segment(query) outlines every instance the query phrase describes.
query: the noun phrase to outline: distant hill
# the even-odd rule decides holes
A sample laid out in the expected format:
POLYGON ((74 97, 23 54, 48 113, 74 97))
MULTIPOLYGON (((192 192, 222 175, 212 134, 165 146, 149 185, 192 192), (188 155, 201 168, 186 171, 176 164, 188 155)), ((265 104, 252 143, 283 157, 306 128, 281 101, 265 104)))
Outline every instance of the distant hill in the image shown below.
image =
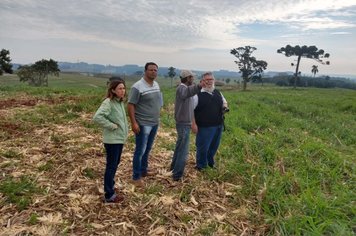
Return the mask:
MULTIPOLYGON (((59 69, 63 72, 78 72, 83 73, 102 74, 106 74, 127 75, 142 74, 145 67, 132 64, 124 65, 120 66, 108 65, 95 64, 91 64, 84 62, 79 62, 75 63, 69 62, 58 62, 59 69)), ((215 78, 241 78, 241 74, 236 71, 222 70, 213 71, 215 78)), ((293 75, 294 72, 290 71, 281 72, 275 71, 266 71, 263 76, 266 77, 273 77, 279 75, 293 75)), ((342 78, 347 78, 356 81, 356 75, 340 74, 334 74, 326 75, 320 74, 317 76, 326 76, 342 78)), ((168 76, 168 67, 159 67, 159 76, 168 76)), ((192 70, 199 76, 206 71, 192 70)), ((15 70, 22 64, 13 63, 13 69, 15 70)), ((176 68, 177 77, 182 69, 176 68)))
MULTIPOLYGON (((76 63, 66 62, 58 62, 59 67, 61 71, 66 72, 75 72, 96 73, 111 74, 130 75, 143 73, 144 69, 144 66, 133 65, 129 64, 129 65, 118 66, 108 65, 90 64, 83 62, 76 63)), ((213 71, 215 77, 219 78, 223 77, 224 78, 230 77, 232 78, 236 78, 240 77, 240 73, 235 72, 226 70, 220 70, 218 71, 213 71)), ((168 76, 168 67, 159 67, 159 76, 168 76)), ((197 75, 201 75, 204 71, 193 70, 197 75)), ((177 76, 180 72, 180 68, 176 68, 177 76)))

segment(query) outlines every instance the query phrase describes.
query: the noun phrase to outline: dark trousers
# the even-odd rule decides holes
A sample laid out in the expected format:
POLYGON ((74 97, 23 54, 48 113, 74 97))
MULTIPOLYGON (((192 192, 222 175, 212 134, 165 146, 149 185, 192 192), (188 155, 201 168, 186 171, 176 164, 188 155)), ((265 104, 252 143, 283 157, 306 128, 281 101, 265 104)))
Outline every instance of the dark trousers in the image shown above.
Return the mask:
POLYGON ((220 142, 222 134, 223 125, 218 125, 220 126, 206 127, 198 127, 198 132, 196 138, 196 168, 199 169, 203 169, 207 167, 207 166, 214 167, 215 161, 214 162, 214 157, 218 149, 220 142))
POLYGON ((108 201, 109 200, 115 195, 114 187, 115 183, 115 176, 120 160, 123 148, 123 144, 108 144, 104 143, 104 145, 106 152, 106 167, 104 177, 104 187, 105 197, 108 201))
POLYGON ((183 176, 187 158, 188 158, 189 151, 190 137, 191 126, 189 125, 183 125, 177 124, 176 126, 177 134, 178 136, 174 153, 172 160, 170 169, 173 171, 173 176, 172 174, 173 179, 178 180, 183 176))

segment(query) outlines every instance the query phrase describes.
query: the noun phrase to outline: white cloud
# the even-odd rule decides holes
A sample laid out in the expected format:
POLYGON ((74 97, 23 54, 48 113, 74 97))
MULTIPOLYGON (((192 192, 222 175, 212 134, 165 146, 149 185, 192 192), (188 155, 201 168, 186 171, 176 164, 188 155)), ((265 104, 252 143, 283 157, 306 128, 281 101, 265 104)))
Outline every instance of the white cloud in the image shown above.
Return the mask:
POLYGON ((333 32, 330 34, 335 35, 349 35, 352 33, 348 32, 333 32))
POLYGON ((197 0, 176 2, 170 1, 97 1, 93 2, 81 1, 46 1, 46 2, 14 0, 2 2, 1 19, 8 31, 10 36, 17 37, 22 36, 22 30, 26 32, 34 30, 35 34, 26 34, 32 37, 48 37, 58 34, 65 38, 70 38, 74 35, 83 35, 79 38, 94 38, 106 37, 108 42, 119 41, 129 41, 135 44, 142 44, 146 42, 156 48, 174 46, 178 48, 190 48, 199 46, 220 48, 227 43, 239 39, 236 35, 239 25, 247 23, 280 21, 285 22, 292 22, 306 30, 317 29, 355 27, 355 24, 329 18, 309 17, 314 12, 337 10, 352 5, 349 1, 316 0, 312 1, 227 1, 205 1, 197 0), (9 26, 16 26, 10 30, 9 26))
MULTIPOLYGON (((173 53, 175 57, 186 57, 188 52, 194 53, 196 49, 207 49, 228 52, 230 48, 240 45, 277 45, 305 40, 305 36, 316 35, 318 30, 322 33, 332 30, 334 35, 347 35, 340 32, 353 32, 356 27, 356 2, 348 0, 257 0, 253 1, 235 0, 192 0, 188 1, 126 0, 77 1, 65 0, 60 1, 54 0, 41 1, 29 0, 0 0, 0 19, 3 32, 0 36, 0 43, 5 46, 21 40, 43 41, 48 40, 78 41, 85 45, 92 44, 105 45, 112 48, 116 52, 131 52, 135 55, 150 55, 167 58, 173 53), (256 31, 254 35, 244 35, 243 25, 261 24, 270 24, 283 28, 282 34, 275 35, 276 40, 270 41, 256 31)), ((197 63, 204 63, 204 58, 197 56, 191 57, 196 59, 197 63)))

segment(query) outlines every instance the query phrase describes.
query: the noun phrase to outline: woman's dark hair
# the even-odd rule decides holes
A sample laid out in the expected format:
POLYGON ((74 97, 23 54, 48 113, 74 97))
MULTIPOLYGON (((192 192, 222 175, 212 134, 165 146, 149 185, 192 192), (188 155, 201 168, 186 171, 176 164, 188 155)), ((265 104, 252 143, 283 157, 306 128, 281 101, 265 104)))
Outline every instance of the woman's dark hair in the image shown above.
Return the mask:
MULTIPOLYGON (((126 85, 124 80, 120 77, 112 77, 108 80, 110 80, 109 86, 108 86, 106 98, 109 98, 110 100, 114 98, 115 96, 116 98, 116 94, 112 92, 114 91, 119 84, 123 84, 126 90, 126 85)), ((125 90, 125 96, 123 97, 126 97, 126 92, 125 90)))
POLYGON ((158 69, 158 65, 156 63, 152 62, 147 62, 145 65, 145 72, 147 70, 149 65, 155 65, 158 69))

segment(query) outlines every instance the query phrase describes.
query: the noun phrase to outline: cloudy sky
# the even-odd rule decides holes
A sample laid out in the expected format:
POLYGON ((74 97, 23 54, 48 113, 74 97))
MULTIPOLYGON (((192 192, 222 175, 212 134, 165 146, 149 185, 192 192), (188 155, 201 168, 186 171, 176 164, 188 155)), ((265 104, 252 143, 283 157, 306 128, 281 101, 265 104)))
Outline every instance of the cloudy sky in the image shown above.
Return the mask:
MULTIPOLYGON (((39 60, 52 58, 57 61, 78 62, 118 65, 131 64, 143 65, 148 61, 155 61, 161 66, 172 66, 180 69, 213 70, 223 69, 236 70, 235 57, 229 52, 233 48, 249 45, 257 48, 253 55, 258 59, 268 61, 268 71, 292 71, 291 63, 297 58, 276 53, 277 49, 287 45, 314 45, 330 54, 330 65, 319 65, 319 74, 356 74, 356 0, 193 0, 186 1, 168 0, 102 0, 98 1, 80 0, 0 0, 0 47, 9 50, 13 63, 32 63, 39 60)), ((302 73, 311 73, 311 66, 318 62, 308 59, 302 59, 301 66, 302 73)))

